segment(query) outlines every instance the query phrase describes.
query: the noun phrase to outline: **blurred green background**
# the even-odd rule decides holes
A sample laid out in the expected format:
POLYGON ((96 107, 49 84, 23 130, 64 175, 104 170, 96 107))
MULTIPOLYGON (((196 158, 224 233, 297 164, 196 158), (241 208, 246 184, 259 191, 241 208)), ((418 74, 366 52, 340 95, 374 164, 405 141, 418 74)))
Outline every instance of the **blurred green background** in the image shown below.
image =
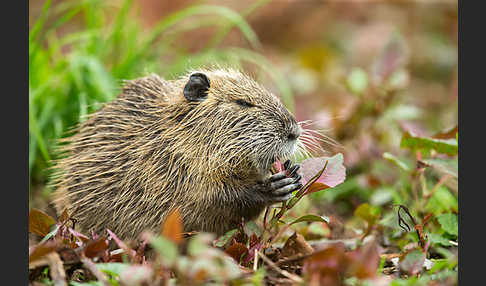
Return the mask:
MULTIPOLYGON (((421 1, 164 1, 149 0, 129 1, 43 1, 29 0, 29 135, 30 207, 46 208, 50 190, 46 188, 52 159, 56 159, 55 141, 62 137, 87 115, 118 94, 123 80, 156 73, 169 79, 178 77, 188 69, 203 65, 226 64, 244 69, 280 97, 299 121, 312 120, 310 127, 323 133, 340 144, 323 144, 328 154, 343 153, 347 172, 347 181, 332 192, 316 193, 302 208, 315 208, 324 213, 347 217, 360 203, 367 202, 379 207, 399 203, 411 203, 421 213, 429 210, 439 213, 446 210, 457 212, 457 171, 432 197, 441 205, 426 208, 427 201, 420 203, 415 200, 413 173, 406 171, 414 168, 415 153, 399 147, 402 134, 406 129, 420 135, 429 136, 456 126, 458 119, 457 96, 458 42, 457 1, 433 1, 427 5, 421 1)), ((424 182, 433 187, 440 176, 432 173, 424 182)), ((457 169, 457 158, 449 168, 457 169)))

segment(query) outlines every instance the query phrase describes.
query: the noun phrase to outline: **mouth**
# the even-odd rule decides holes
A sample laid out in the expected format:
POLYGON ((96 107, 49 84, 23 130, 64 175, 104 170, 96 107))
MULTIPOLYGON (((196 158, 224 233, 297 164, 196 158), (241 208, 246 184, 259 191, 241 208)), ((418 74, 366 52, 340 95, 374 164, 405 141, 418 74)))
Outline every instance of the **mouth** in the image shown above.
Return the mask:
POLYGON ((271 166, 270 165, 270 170, 273 174, 278 173, 285 170, 284 163, 282 163, 286 161, 286 159, 280 160, 280 158, 276 156, 271 166))

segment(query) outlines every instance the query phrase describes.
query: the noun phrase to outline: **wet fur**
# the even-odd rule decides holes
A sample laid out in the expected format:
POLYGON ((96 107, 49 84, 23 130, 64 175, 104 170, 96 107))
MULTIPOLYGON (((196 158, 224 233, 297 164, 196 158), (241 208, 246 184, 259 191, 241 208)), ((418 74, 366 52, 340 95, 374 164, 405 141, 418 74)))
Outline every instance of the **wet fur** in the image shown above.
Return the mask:
POLYGON ((269 168, 276 158, 287 158, 295 151, 296 143, 288 140, 288 134, 298 126, 294 118, 276 97, 246 75, 231 69, 197 70, 205 73, 211 81, 207 99, 201 102, 190 102, 185 99, 182 91, 191 73, 173 81, 168 81, 154 75, 126 82, 121 93, 114 101, 107 103, 79 126, 74 135, 64 140, 61 150, 65 157, 56 163, 53 184, 55 188, 55 202, 58 213, 67 206, 83 232, 93 229, 96 233, 103 233, 107 227, 123 239, 134 239, 146 228, 157 232, 167 214, 175 208, 179 208, 182 215, 185 230, 211 231, 221 234, 235 226, 243 217, 247 220, 255 218, 270 202, 262 187, 262 181, 270 175, 269 168), (250 102, 256 107, 245 107, 234 102, 240 99, 250 102))

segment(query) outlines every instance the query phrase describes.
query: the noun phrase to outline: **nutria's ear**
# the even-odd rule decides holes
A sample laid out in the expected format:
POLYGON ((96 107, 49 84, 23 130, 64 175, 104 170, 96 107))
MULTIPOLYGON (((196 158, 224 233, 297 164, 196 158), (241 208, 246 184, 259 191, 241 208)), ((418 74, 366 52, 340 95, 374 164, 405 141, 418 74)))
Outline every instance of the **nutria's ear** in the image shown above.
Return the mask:
POLYGON ((202 73, 193 73, 190 77, 184 88, 184 96, 187 100, 192 101, 203 101, 207 96, 207 92, 210 86, 210 82, 206 75, 202 73))

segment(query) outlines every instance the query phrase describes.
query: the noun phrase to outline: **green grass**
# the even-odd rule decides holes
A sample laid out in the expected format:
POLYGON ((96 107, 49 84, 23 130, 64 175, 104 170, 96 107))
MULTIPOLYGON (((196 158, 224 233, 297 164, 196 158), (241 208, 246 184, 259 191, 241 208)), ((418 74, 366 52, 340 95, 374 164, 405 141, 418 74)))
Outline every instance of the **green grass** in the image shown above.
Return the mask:
POLYGON ((211 64, 221 64, 239 67, 246 63, 257 66, 260 71, 274 81, 286 105, 293 110, 293 96, 290 88, 280 73, 259 53, 260 45, 258 37, 244 18, 270 1, 266 0, 256 1, 240 13, 223 6, 209 5, 194 5, 175 12, 162 19, 149 31, 143 28, 137 16, 137 9, 132 0, 123 1, 120 7, 107 6, 104 1, 92 0, 67 2, 53 6, 52 1, 47 0, 43 6, 41 15, 37 18, 29 33, 29 161, 30 185, 38 184, 42 186, 48 178, 48 168, 56 157, 55 148, 57 140, 63 137, 90 113, 99 108, 102 103, 113 99, 119 91, 122 80, 135 78, 151 73, 157 73, 167 78, 177 77, 188 69, 211 64), (215 25, 216 30, 201 50, 196 52, 190 52, 176 41, 187 31, 215 25), (249 47, 221 47, 221 42, 232 29, 236 29, 247 42, 249 47), (69 32, 61 34, 58 29, 69 26, 69 32))

